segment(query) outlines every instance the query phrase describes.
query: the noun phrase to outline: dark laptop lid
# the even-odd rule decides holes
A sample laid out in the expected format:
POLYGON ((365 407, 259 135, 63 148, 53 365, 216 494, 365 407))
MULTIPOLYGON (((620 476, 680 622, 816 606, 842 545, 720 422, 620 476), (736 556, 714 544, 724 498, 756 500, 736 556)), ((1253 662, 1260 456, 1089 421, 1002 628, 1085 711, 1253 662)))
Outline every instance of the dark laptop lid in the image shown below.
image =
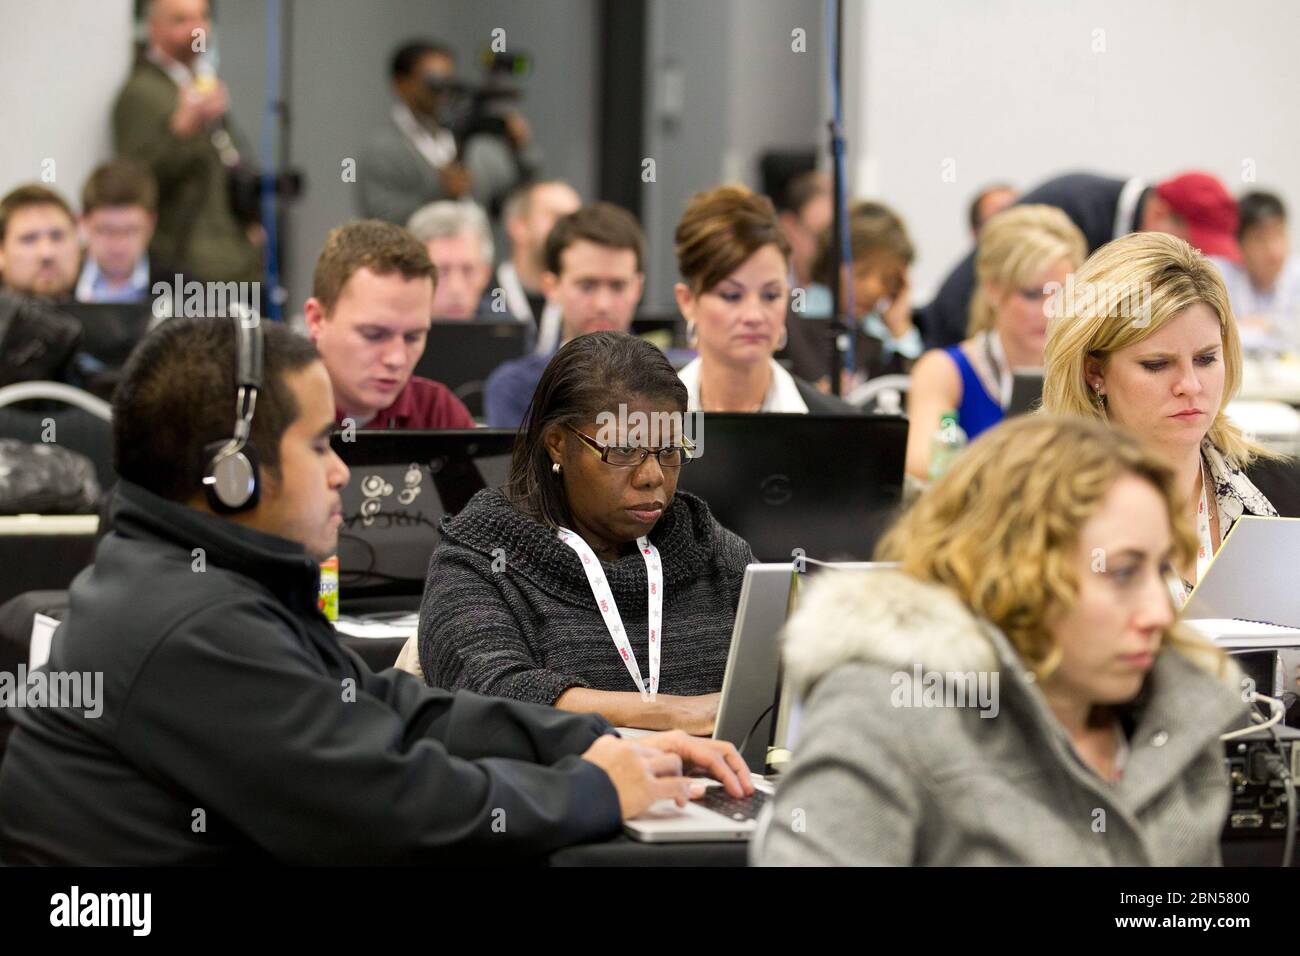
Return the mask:
POLYGON ((450 388, 477 419, 483 416, 483 396, 486 380, 493 370, 504 362, 521 357, 525 353, 528 336, 532 330, 531 325, 516 320, 482 321, 476 320, 436 321, 431 324, 423 354, 416 366, 414 374, 440 382, 450 388))
POLYGON ((149 303, 88 303, 70 302, 57 305, 57 309, 79 322, 83 329, 82 350, 114 370, 123 366, 132 349, 146 334, 155 320, 149 303))
POLYGON ((508 476, 515 434, 513 430, 475 429, 435 431, 395 430, 357 431, 348 442, 341 431, 333 435, 332 446, 351 470, 350 484, 342 491, 343 521, 339 531, 339 574, 341 611, 349 613, 347 603, 357 599, 409 597, 417 604, 424 587, 429 560, 440 539, 439 525, 443 517, 456 514, 482 488, 503 486, 508 476))
POLYGON ((747 540, 759 562, 790 561, 794 548, 801 548, 805 556, 823 561, 870 560, 878 539, 890 523, 901 501, 907 431, 907 419, 896 416, 846 416, 708 413, 703 416, 703 455, 683 467, 678 486, 704 499, 718 522, 747 540))

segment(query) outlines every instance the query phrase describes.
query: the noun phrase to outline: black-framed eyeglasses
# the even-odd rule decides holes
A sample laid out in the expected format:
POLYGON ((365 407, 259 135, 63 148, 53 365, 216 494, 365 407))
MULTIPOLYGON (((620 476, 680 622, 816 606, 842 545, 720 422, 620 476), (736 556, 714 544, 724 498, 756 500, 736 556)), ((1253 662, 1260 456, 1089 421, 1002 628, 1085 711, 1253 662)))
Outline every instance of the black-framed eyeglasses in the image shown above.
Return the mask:
POLYGON ((657 449, 643 447, 606 445, 587 435, 572 425, 566 425, 591 451, 599 456, 603 462, 618 467, 639 467, 653 451, 661 468, 678 468, 693 458, 695 448, 693 442, 683 436, 683 445, 670 445, 657 449))

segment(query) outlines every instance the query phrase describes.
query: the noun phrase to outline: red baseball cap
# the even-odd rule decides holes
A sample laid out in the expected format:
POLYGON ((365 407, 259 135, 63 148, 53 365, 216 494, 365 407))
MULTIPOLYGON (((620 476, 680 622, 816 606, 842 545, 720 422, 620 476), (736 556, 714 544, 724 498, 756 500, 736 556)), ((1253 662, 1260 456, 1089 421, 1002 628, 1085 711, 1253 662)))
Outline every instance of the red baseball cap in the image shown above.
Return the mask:
POLYGON ((1162 182, 1155 187, 1155 191, 1188 225, 1187 241, 1206 255, 1221 256, 1239 262, 1240 252, 1237 240, 1238 212, 1236 201, 1216 177, 1205 172, 1188 172, 1162 182))

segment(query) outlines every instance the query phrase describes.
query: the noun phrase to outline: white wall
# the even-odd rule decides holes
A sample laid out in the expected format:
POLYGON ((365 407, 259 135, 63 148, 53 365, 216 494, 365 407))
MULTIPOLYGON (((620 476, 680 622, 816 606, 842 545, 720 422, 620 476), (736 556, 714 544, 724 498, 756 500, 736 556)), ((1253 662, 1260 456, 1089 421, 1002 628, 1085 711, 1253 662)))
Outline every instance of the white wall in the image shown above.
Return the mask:
POLYGON ((37 3, 26 0, 0 0, 0 155, 0 196, 21 183, 41 180, 44 160, 53 159, 54 181, 46 183, 61 192, 76 208, 83 182, 95 165, 111 157, 110 109, 113 99, 131 64, 131 0, 61 0, 37 3))
POLYGON ((953 263, 970 249, 964 214, 972 194, 988 181, 1006 179, 1026 188, 1056 173, 1077 170, 1158 179, 1194 167, 1219 175, 1235 195, 1253 187, 1277 190, 1295 214, 1300 211, 1300 130, 1294 98, 1300 86, 1300 5, 1291 0, 1088 0, 1087 4, 1028 0, 864 0, 853 15, 845 83, 854 87, 848 122, 855 194, 875 196, 895 206, 908 222, 920 255, 914 274, 918 302, 925 302, 953 263), (955 160, 955 182, 942 181, 942 163, 955 160), (1257 183, 1242 181, 1247 162, 1253 162, 1257 183))

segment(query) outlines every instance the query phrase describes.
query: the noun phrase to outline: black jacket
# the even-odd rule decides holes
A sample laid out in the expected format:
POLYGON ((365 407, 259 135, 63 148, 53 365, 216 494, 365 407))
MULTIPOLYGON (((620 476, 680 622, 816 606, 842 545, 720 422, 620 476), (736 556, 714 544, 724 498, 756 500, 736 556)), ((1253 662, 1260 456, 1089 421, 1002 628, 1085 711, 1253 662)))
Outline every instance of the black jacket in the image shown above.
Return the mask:
POLYGON ((95 563, 71 585, 69 615, 54 640, 50 671, 103 672, 102 716, 87 719, 80 708, 21 709, 0 774, 0 853, 5 861, 47 864, 156 864, 273 861, 304 864, 445 861, 489 862, 538 856, 561 846, 613 835, 621 822, 617 794, 604 771, 577 756, 609 728, 603 719, 498 699, 433 691, 408 674, 390 670, 375 674, 341 644, 316 605, 319 571, 298 545, 189 509, 123 481, 114 497, 113 529, 99 544, 95 563))
MULTIPOLYGON (((1083 173, 1074 173, 1053 178, 1026 193, 1018 200, 1018 204, 1044 204, 1062 209, 1083 233, 1087 241, 1089 254, 1114 238, 1117 209, 1125 180, 1083 173)), ((974 289, 974 249, 948 275, 935 297, 918 315, 926 348, 940 348, 965 340, 969 316, 969 302, 974 289)), ((1135 229, 1148 193, 1144 191, 1135 208, 1134 219, 1128 226, 1131 231, 1135 229)))
POLYGON ((1281 517, 1300 518, 1300 461, 1292 458, 1277 459, 1258 459, 1243 471, 1245 475, 1271 503, 1281 517))
POLYGON ((860 415, 861 411, 838 397, 821 392, 812 384, 795 376, 795 385, 810 414, 833 415, 860 415))

